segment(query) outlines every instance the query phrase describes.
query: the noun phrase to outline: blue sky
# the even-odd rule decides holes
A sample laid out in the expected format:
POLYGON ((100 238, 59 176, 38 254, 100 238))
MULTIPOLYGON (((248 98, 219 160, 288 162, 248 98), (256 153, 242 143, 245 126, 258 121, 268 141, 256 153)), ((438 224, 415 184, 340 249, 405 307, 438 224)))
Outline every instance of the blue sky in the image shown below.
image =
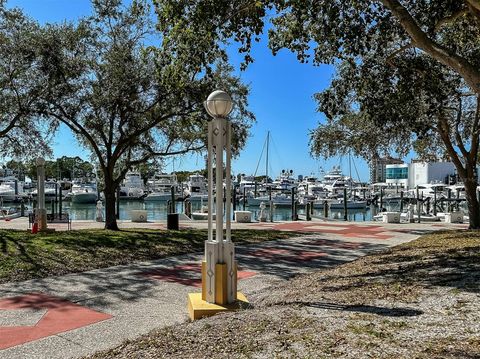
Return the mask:
MULTIPOLYGON (((340 165, 348 175, 348 158, 315 159, 310 156, 308 143, 309 139, 308 133, 323 119, 322 115, 316 112, 316 105, 312 95, 327 87, 333 75, 333 69, 328 66, 315 67, 310 64, 300 64, 294 55, 285 49, 275 56, 272 55, 264 38, 261 43, 255 44, 253 51, 255 62, 249 66, 247 70, 239 73, 245 83, 249 84, 252 90, 249 99, 251 110, 256 114, 257 122, 253 127, 247 145, 239 157, 233 161, 233 172, 238 173, 254 173, 268 131, 270 131, 273 141, 270 154, 272 175, 276 175, 283 169, 293 169, 295 174, 320 175, 319 169, 329 170, 334 165, 340 165)), ((30 16, 42 23, 77 19, 91 12, 90 0, 9 0, 7 5, 20 7, 30 16)), ((78 155, 88 160, 88 153, 80 147, 68 129, 62 128, 54 140, 54 157, 65 155, 71 156, 78 155)), ((174 165, 176 170, 191 170, 200 168, 204 163, 200 154, 176 159, 174 165)), ((362 180, 368 180, 368 165, 362 159, 354 159, 362 180)), ((233 64, 238 65, 242 58, 233 48, 230 53, 233 64)), ((174 166, 170 162, 165 170, 170 172, 174 166)), ((265 164, 261 164, 259 174, 264 174, 265 164)))

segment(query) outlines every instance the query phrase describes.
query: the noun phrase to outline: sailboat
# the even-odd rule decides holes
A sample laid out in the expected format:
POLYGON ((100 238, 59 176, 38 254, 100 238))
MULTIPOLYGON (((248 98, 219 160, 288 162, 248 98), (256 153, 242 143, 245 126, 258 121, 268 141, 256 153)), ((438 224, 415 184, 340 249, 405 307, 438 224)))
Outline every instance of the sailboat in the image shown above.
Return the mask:
POLYGON ((292 205, 292 199, 290 193, 291 189, 297 186, 292 176, 294 171, 289 171, 283 170, 281 174, 277 180, 272 182, 269 179, 269 160, 270 134, 269 130, 260 156, 254 176, 255 176, 258 170, 264 151, 266 155, 265 160, 265 179, 262 185, 264 193, 269 189, 272 190, 271 194, 264 194, 262 196, 255 197, 251 190, 248 194, 247 201, 249 206, 259 206, 262 202, 269 206, 271 201, 276 207, 288 207, 292 205))

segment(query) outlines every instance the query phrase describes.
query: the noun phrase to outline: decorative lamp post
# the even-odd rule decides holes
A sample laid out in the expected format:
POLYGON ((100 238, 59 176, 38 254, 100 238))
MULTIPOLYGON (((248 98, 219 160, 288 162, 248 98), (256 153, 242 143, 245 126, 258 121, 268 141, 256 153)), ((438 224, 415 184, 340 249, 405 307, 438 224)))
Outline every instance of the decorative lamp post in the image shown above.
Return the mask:
POLYGON ((35 220, 38 225, 38 230, 43 231, 47 230, 47 212, 45 206, 45 160, 43 157, 39 157, 36 159, 37 173, 37 201, 36 216, 35 220))
POLYGON ((242 303, 248 303, 246 299, 241 293, 237 293, 237 269, 234 245, 231 238, 231 124, 227 118, 233 108, 233 102, 230 96, 224 91, 218 90, 210 94, 204 104, 209 115, 214 119, 208 123, 208 153, 207 160, 208 182, 208 238, 205 242, 205 255, 202 265, 202 293, 193 293, 189 294, 188 306, 190 317, 193 320, 223 311, 236 309, 242 303), (214 216, 213 211, 214 203, 213 186, 214 180, 213 167, 215 163, 215 229, 213 228, 214 216), (224 153, 225 151, 225 198, 223 192, 223 176, 224 153), (225 224, 223 207, 224 199, 225 199, 225 224), (224 238, 224 223, 226 234, 224 238))

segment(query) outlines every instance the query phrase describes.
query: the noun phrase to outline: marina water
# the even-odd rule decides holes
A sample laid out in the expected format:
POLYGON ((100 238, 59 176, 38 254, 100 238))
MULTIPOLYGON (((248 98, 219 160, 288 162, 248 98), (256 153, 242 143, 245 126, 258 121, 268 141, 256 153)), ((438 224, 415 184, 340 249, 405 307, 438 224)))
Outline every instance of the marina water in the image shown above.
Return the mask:
MULTIPOLYGON (((120 220, 131 220, 130 210, 147 210, 147 217, 148 221, 167 220, 167 202, 154 202, 132 201, 120 201, 120 220)), ((69 213, 73 220, 95 220, 96 212, 96 208, 95 204, 80 204, 65 202, 62 204, 63 212, 69 213)), ((371 220, 371 215, 369 209, 363 210, 354 210, 352 209, 348 211, 348 221, 367 221, 371 220)), ((292 218, 292 212, 290 207, 277 207, 274 211, 274 221, 290 221, 292 218)), ((344 217, 343 210, 329 210, 329 219, 343 220, 344 217)), ((257 206, 250 206, 246 205, 245 209, 252 212, 252 219, 257 220, 260 214, 260 208, 257 206)), ((176 209, 178 213, 184 213, 184 202, 176 202, 176 209)), ((198 212, 201 208, 201 202, 192 202, 192 212, 198 212)), ((314 216, 323 218, 323 210, 314 209, 314 216)), ((298 213, 300 215, 304 214, 304 206, 299 206, 298 213)), ((237 210, 243 210, 243 204, 237 205, 237 210)), ((51 205, 47 204, 47 210, 51 212, 51 205)), ((265 210, 269 219, 269 209, 265 210)))

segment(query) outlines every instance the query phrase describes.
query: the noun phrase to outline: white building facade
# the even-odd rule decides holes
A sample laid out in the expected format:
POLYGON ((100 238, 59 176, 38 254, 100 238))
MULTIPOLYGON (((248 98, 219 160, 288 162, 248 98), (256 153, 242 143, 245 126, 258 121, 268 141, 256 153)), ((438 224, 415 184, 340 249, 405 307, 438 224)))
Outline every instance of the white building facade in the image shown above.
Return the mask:
POLYGON ((386 165, 386 182, 392 184, 402 186, 407 189, 413 189, 418 185, 436 183, 445 183, 447 178, 455 174, 456 170, 454 164, 451 162, 414 162, 407 164, 394 164, 386 165))

